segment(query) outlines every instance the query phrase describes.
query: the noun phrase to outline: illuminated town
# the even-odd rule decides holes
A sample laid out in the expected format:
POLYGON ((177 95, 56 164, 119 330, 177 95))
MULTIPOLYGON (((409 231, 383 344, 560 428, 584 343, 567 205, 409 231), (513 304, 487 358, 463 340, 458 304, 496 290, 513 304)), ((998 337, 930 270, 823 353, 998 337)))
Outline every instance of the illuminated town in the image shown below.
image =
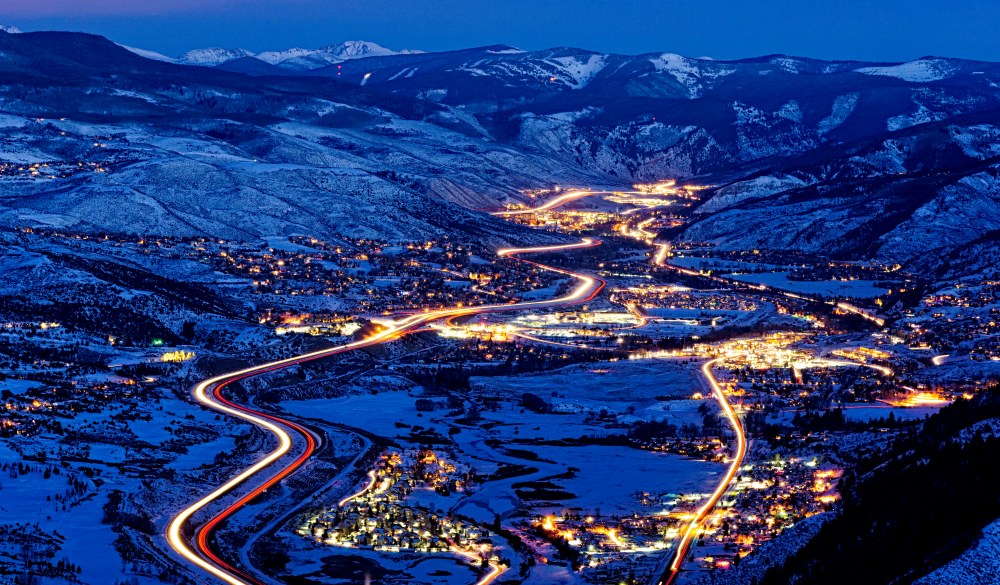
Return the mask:
MULTIPOLYGON (((16 234, 21 242, 49 241, 73 248, 204 264, 225 280, 226 295, 211 302, 259 298, 245 337, 191 332, 113 331, 103 338, 75 334, 80 322, 54 305, 45 322, 6 322, 0 334, 37 358, 7 362, 25 381, 26 392, 7 395, 3 432, 7 437, 76 437, 75 443, 129 441, 117 474, 154 473, 155 466, 138 462, 148 450, 129 421, 152 420, 147 396, 164 401, 163 380, 186 376, 196 357, 264 344, 275 358, 290 357, 286 347, 318 347, 310 339, 392 339, 416 325, 426 332, 381 375, 410 384, 410 412, 396 404, 384 414, 394 422, 388 437, 411 446, 378 454, 355 494, 301 512, 292 551, 329 548, 368 550, 396 563, 438 557, 472 563, 482 583, 513 572, 526 577, 543 564, 588 583, 641 582, 678 575, 730 570, 783 531, 839 505, 839 480, 859 454, 956 399, 969 399, 984 389, 978 384, 941 385, 923 376, 924 369, 943 365, 966 341, 919 343, 904 318, 899 328, 871 326, 885 317, 882 297, 853 300, 849 310, 826 296, 747 284, 712 267, 734 261, 732 256, 691 256, 679 246, 662 255, 644 230, 666 210, 689 204, 700 190, 670 184, 636 185, 633 192, 572 191, 566 198, 542 192, 536 198, 561 202, 538 211, 518 207, 511 219, 602 243, 596 249, 564 254, 554 270, 546 247, 538 252, 541 263, 519 261, 520 253, 507 252, 488 263, 489 251, 449 241, 397 244, 346 240, 335 246, 313 238, 290 238, 286 244, 254 247, 224 241, 97 237, 25 229, 16 234), (627 492, 609 500, 569 490, 581 467, 552 465, 562 450, 586 448, 635 457, 675 458, 731 471, 717 484, 687 480, 685 489, 670 488, 648 474, 636 475, 627 492), (689 373, 690 381, 652 396, 628 393, 607 403, 554 389, 550 395, 503 386, 510 375, 544 376, 551 367, 586 368, 599 376, 659 362, 689 373), (519 502, 504 512, 470 514, 496 482, 506 485, 519 502), (119 356, 104 364, 78 362, 65 343, 82 343, 119 356), (76 421, 82 413, 103 411, 113 398, 118 424, 76 421), (571 307, 540 301, 555 294, 580 299, 571 307), (543 428, 558 419, 554 436, 543 428), (315 303, 334 294, 338 302, 315 303)), ((166 427, 180 457, 203 436, 218 436, 219 430, 175 420, 166 427)), ((294 375, 268 374, 269 384, 293 390, 309 378, 326 385, 324 369, 302 365, 294 375)), ((835 288, 846 273, 864 279, 871 268, 839 266, 821 272, 835 288)), ((954 296, 938 295, 919 302, 917 309, 959 304, 954 296)), ((364 395, 334 393, 327 400, 363 408, 364 395)), ((93 447, 72 451, 60 446, 61 457, 97 458, 93 447)), ((802 271, 807 259, 769 256, 763 264, 793 263, 802 271)), ((252 448, 250 434, 239 435, 232 456, 252 448)), ((170 465, 155 474, 176 480, 179 469, 170 465)), ((347 414, 324 423, 349 426, 356 422, 347 414)))
POLYGON ((394 50, 366 41, 281 51, 211 48, 172 56, 79 33, 29 32, 0 28, 0 268, 0 585, 512 585, 972 584, 997 581, 1000 522, 991 463, 1000 452, 1000 209, 998 183, 1000 66, 992 62, 931 57, 900 63, 770 57, 736 60, 490 46, 445 51, 394 50))

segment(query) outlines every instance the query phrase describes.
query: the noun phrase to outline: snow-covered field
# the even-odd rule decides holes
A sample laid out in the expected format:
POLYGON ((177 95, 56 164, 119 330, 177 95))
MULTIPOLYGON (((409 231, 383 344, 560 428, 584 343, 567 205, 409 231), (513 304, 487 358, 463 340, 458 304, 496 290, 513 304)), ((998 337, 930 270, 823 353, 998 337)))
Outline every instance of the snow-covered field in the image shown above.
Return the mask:
MULTIPOLYGON (((117 537, 110 525, 102 524, 104 497, 93 482, 69 470, 46 478, 42 471, 33 471, 23 474, 16 474, 12 471, 1 479, 0 514, 3 518, 23 523, 37 523, 44 532, 56 532, 64 537, 59 554, 83 568, 80 577, 86 583, 97 583, 103 578, 122 574, 122 560, 112 544, 117 537), (86 483, 85 493, 66 496, 71 490, 68 481, 71 477, 86 483)), ((112 474, 101 475, 102 489, 134 489, 132 485, 112 474)), ((20 457, 5 446, 0 446, 0 461, 8 464, 19 461, 20 457)), ((142 584, 157 582, 151 579, 143 579, 142 584)))
POLYGON ((859 280, 837 281, 801 281, 788 279, 788 272, 775 272, 771 273, 739 274, 730 274, 725 276, 741 281, 762 284, 781 289, 804 294, 817 294, 829 297, 869 298, 885 294, 888 290, 881 287, 874 281, 859 280))
MULTIPOLYGON (((416 399, 444 400, 412 391, 399 390, 356 392, 339 398, 286 401, 282 406, 290 413, 365 429, 404 445, 420 446, 422 436, 446 437, 447 448, 457 451, 453 458, 487 476, 515 469, 514 475, 489 478, 462 494, 446 497, 417 491, 407 499, 490 523, 498 515, 506 525, 517 510, 532 517, 571 508, 587 514, 624 515, 660 512, 640 505, 639 494, 704 494, 712 490, 725 466, 626 446, 588 444, 586 438, 608 435, 607 421, 601 423, 592 418, 603 412, 621 423, 638 420, 668 420, 675 424, 700 424, 702 415, 696 409, 706 401, 689 398, 703 389, 696 364, 676 359, 650 359, 573 365, 547 372, 512 376, 472 378, 471 403, 492 396, 495 408, 482 408, 480 421, 471 424, 442 406, 431 412, 417 412, 416 399), (550 414, 537 413, 519 406, 521 396, 526 393, 538 394, 553 405, 550 414), (537 497, 531 485, 547 486, 537 497)), ((392 570, 402 570, 415 575, 412 556, 364 552, 360 555, 392 570)), ((542 566, 525 582, 578 582, 569 572, 552 575, 542 566)), ((326 548, 321 552, 349 558, 357 552, 326 548)), ((456 578, 420 582, 463 582, 467 577, 461 570, 456 578)), ((294 556, 302 564, 320 551, 294 556)), ((386 385, 361 383, 359 387, 375 388, 386 385)), ((441 559, 440 565, 454 565, 454 561, 441 559)))
POLYGON ((873 404, 844 404, 843 409, 845 419, 859 421, 867 421, 887 418, 892 414, 895 419, 900 421, 907 420, 922 420, 938 412, 942 406, 929 406, 897 407, 881 403, 873 404))

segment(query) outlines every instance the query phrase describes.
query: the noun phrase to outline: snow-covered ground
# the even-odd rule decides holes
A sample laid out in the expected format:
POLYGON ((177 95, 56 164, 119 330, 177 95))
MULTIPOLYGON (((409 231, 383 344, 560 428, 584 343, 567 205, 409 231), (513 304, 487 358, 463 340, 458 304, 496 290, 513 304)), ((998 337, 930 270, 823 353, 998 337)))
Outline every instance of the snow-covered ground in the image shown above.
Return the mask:
MULTIPOLYGON (((419 446, 424 436, 449 437, 447 448, 457 451, 452 459, 487 476, 506 470, 520 470, 511 477, 488 478, 465 493, 446 497, 418 491, 407 499, 488 523, 499 516, 505 524, 516 520, 510 517, 516 510, 537 516, 570 508, 587 514, 616 515, 646 514, 661 511, 640 505, 639 494, 707 494, 725 469, 723 465, 625 446, 587 444, 586 437, 607 435, 607 424, 592 419, 603 411, 621 422, 664 419, 678 425, 702 422, 698 407, 707 401, 690 399, 695 392, 704 390, 696 365, 680 359, 649 359, 574 365, 547 372, 512 376, 472 378, 472 403, 492 396, 495 408, 481 408, 482 419, 475 423, 462 422, 463 414, 451 414, 442 406, 430 413, 416 410, 417 399, 444 400, 412 390, 386 390, 386 383, 355 381, 356 390, 339 398, 286 401, 282 406, 290 413, 363 429, 405 445, 419 446), (544 415, 518 406, 522 394, 535 393, 551 403, 553 411, 544 415), (547 485, 540 499, 534 499, 532 485, 547 485)), ((384 568, 415 574, 412 555, 361 553, 361 558, 376 559, 384 568)), ((572 573, 539 566, 531 571, 527 581, 532 583, 579 582, 572 573)), ((350 558, 357 552, 325 548, 322 553, 350 558)), ((461 570, 455 578, 420 582, 465 582, 461 570)), ((296 563, 307 563, 314 553, 295 555, 296 563)), ((441 560, 444 567, 455 561, 441 560)))
POLYGON ((785 290, 805 294, 817 294, 830 297, 870 298, 885 294, 888 290, 881 287, 874 281, 857 280, 839 281, 801 281, 788 279, 788 272, 775 272, 771 273, 739 274, 730 274, 725 276, 742 281, 762 284, 785 290))
POLYGON ((979 539, 974 546, 955 559, 929 574, 915 581, 915 585, 958 585, 986 583, 994 583, 1000 573, 1000 519, 984 527, 979 539))
POLYGON ((855 70, 859 73, 870 75, 888 76, 911 82, 924 82, 937 81, 948 78, 955 72, 954 66, 943 59, 919 59, 912 61, 890 66, 879 66, 862 68, 855 70))
POLYGON ((887 418, 892 414, 896 420, 922 420, 938 412, 942 406, 896 407, 881 403, 874 404, 843 404, 844 417, 849 420, 860 421, 866 421, 887 418))

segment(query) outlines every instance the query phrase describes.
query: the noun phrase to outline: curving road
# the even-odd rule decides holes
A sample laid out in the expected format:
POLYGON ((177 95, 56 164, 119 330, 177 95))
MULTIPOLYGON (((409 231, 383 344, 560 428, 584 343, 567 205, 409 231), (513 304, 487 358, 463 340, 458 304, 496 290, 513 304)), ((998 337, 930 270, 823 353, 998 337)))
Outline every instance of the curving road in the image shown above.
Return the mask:
MULTIPOLYGON (((658 567, 653 576, 653 585, 671 585, 681 572, 686 554, 709 516, 728 489, 744 460, 748 446, 745 431, 741 420, 712 372, 712 367, 724 358, 718 358, 706 362, 702 367, 702 372, 736 436, 737 442, 734 455, 726 472, 710 496, 697 511, 685 529, 674 555, 665 559, 670 559, 670 564, 661 571, 658 567)), ((702 276, 697 272, 667 263, 670 251, 670 244, 656 241, 656 234, 646 229, 652 222, 652 217, 630 226, 626 223, 621 228, 621 233, 652 245, 655 250, 652 257, 652 264, 658 267, 669 268, 688 275, 702 276)), ((551 210, 568 202, 587 196, 610 193, 609 191, 587 190, 576 190, 556 198, 537 208, 498 213, 494 215, 514 215, 551 210)), ((853 307, 841 307, 866 317, 871 317, 853 307)), ((626 307, 642 320, 646 318, 637 313, 631 305, 626 307)), ((727 280, 715 276, 714 279, 730 284, 727 280)))
POLYGON ((522 215, 551 210, 573 200, 589 196, 599 192, 598 191, 582 190, 575 190, 556 197, 537 207, 522 209, 494 212, 493 215, 502 216, 511 216, 522 215))
MULTIPOLYGON (((736 436, 737 442, 735 452, 726 473, 710 496, 697 511, 685 530, 674 554, 670 559, 670 564, 661 571, 658 567, 653 576, 653 585, 671 585, 680 573, 686 556, 694 540, 734 479, 746 455, 748 445, 743 424, 712 372, 712 367, 723 359, 718 358, 706 362, 702 367, 702 372, 736 436)), ((626 224, 621 227, 621 233, 655 246, 651 262, 658 267, 669 268, 688 275, 701 276, 698 272, 672 265, 667 261, 670 251, 670 244, 655 241, 656 234, 646 229, 654 219, 650 218, 639 222, 632 226, 626 224)), ((549 211, 568 202, 587 196, 611 193, 610 191, 588 190, 576 190, 556 198, 537 208, 495 213, 500 216, 518 215, 540 211, 549 211)), ((645 320, 644 316, 637 313, 632 305, 626 307, 640 319, 645 320)), ((870 317, 852 307, 842 307, 865 317, 870 317)), ((715 279, 730 284, 730 282, 716 276, 715 279)))
MULTIPOLYGON (((282 360, 267 363, 214 377, 198 384, 194 390, 194 398, 209 408, 255 425, 278 438, 278 446, 257 462, 184 509, 168 525, 166 536, 171 547, 184 559, 219 580, 232 585, 260 585, 261 581, 222 558, 211 548, 211 536, 218 526, 251 501, 301 467, 315 452, 319 439, 308 429, 291 421, 237 404, 226 398, 222 392, 228 385, 238 381, 306 362, 381 344, 401 337, 437 320, 475 314, 560 306, 590 302, 605 286, 604 281, 593 275, 571 271, 521 259, 522 254, 563 251, 598 246, 600 241, 587 238, 578 243, 528 248, 510 248, 497 251, 499 257, 514 257, 546 270, 569 276, 578 281, 577 287, 564 296, 546 300, 475 307, 449 308, 414 314, 391 323, 384 329, 363 340, 282 360), (193 516, 207 507, 234 495, 238 498, 195 529, 193 540, 185 531, 193 516), (282 462, 294 447, 293 435, 305 445, 300 454, 289 462, 282 462)), ((476 585, 485 585, 500 575, 500 567, 495 567, 476 585)))
MULTIPOLYGON (((683 533, 677 548, 667 567, 661 571, 658 567, 654 573, 652 583, 656 585, 671 585, 680 574, 687 552, 709 516, 728 489, 736 475, 746 455, 748 445, 742 421, 728 400, 712 371, 712 367, 723 359, 718 358, 706 362, 702 367, 702 372, 736 436, 737 442, 735 452, 726 473, 710 496, 697 511, 683 533)), ((628 223, 621 227, 622 234, 645 242, 655 247, 651 262, 658 267, 669 268, 688 275, 701 276, 698 272, 670 264, 667 260, 670 252, 670 244, 656 241, 656 234, 646 229, 652 221, 652 217, 629 227, 628 223)), ((568 202, 587 196, 612 193, 610 191, 590 190, 576 190, 551 200, 542 206, 530 209, 494 213, 499 216, 519 215, 540 211, 550 211, 568 202)), ((730 284, 727 280, 715 276, 714 279, 730 284)), ((867 318, 865 314, 855 310, 859 314, 867 318)), ((629 310, 635 312, 633 307, 628 306, 629 310)))
POLYGON ((726 492, 737 473, 747 452, 747 441, 742 422, 735 410, 726 397, 711 369, 714 364, 721 362, 724 358, 716 358, 705 363, 702 367, 702 373, 709 384, 728 421, 736 435, 737 443, 735 452, 726 473, 708 499, 697 511, 684 532, 669 566, 656 581, 660 585, 671 585, 679 574, 690 546, 703 526, 709 515, 726 492))
MULTIPOLYGON (((653 576, 653 583, 657 585, 671 585, 677 578, 681 571, 686 556, 694 539, 702 528, 709 515, 729 488, 739 469, 746 455, 748 445, 744 428, 741 420, 712 372, 712 367, 724 358, 715 358, 702 365, 702 373, 712 390, 713 395, 721 407, 736 436, 737 442, 735 452, 726 473, 708 499, 697 511, 685 530, 669 565, 661 572, 658 567, 653 576)), ((655 266, 670 268, 686 274, 698 275, 698 273, 669 264, 667 260, 670 250, 669 244, 656 242, 649 238, 657 249, 651 261, 655 266)), ((646 231, 641 223, 637 227, 640 234, 654 236, 650 232, 646 231)))
MULTIPOLYGON (((262 585, 261 581, 222 558, 211 547, 211 538, 216 528, 251 501, 296 471, 313 455, 321 439, 306 428, 294 422, 232 402, 223 395, 223 390, 234 382, 303 363, 385 343, 414 332, 435 321, 485 313, 547 308, 588 302, 596 297, 606 284, 594 275, 559 268, 520 258, 526 254, 565 251, 598 246, 601 241, 585 238, 578 243, 524 248, 512 248, 497 250, 498 257, 513 257, 542 269, 569 276, 579 283, 569 294, 553 299, 471 307, 456 307, 416 313, 387 324, 386 328, 362 340, 217 376, 199 383, 194 390, 194 397, 207 407, 258 426, 278 438, 278 446, 261 459, 183 510, 171 521, 167 529, 169 545, 187 561, 219 580, 232 585, 262 585), (212 505, 233 498, 237 498, 194 529, 193 537, 185 529, 192 525, 193 516, 212 505), (296 439, 305 447, 291 461, 287 460, 296 443, 296 439)), ((685 531, 670 565, 656 583, 668 585, 675 580, 693 540, 737 473, 748 448, 742 424, 712 373, 711 367, 721 360, 717 359, 705 363, 702 370, 737 437, 736 451, 726 474, 710 497, 697 512, 685 531)), ((555 198, 536 208, 494 213, 499 216, 518 215, 550 210, 577 199, 610 191, 576 190, 555 198)), ((653 241, 654 234, 644 230, 646 222, 637 225, 634 235, 656 247, 653 264, 687 272, 666 262, 670 245, 653 241)), ((475 584, 485 585, 495 580, 502 572, 502 567, 491 565, 491 570, 475 584)), ((367 491, 371 484, 342 500, 341 505, 367 491)), ((464 556, 469 554, 453 546, 454 553, 464 556)))

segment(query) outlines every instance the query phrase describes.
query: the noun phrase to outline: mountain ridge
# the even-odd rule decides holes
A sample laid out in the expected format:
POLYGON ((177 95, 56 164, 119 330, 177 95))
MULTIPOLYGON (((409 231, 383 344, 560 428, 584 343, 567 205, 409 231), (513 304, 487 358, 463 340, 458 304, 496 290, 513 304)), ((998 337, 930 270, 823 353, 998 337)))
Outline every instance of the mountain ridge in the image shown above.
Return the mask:
POLYGON ((178 57, 170 57, 159 52, 123 45, 127 50, 144 57, 177 64, 215 67, 241 58, 251 57, 270 64, 297 71, 304 71, 342 62, 352 59, 380 56, 418 54, 422 51, 407 49, 396 51, 370 41, 347 40, 340 43, 327 45, 314 49, 296 47, 282 50, 255 52, 242 48, 209 47, 189 50, 178 57))
MULTIPOLYGON (((430 201, 476 209, 493 209, 523 197, 519 190, 564 185, 625 185, 672 178, 708 186, 689 226, 671 236, 723 246, 789 248, 841 257, 914 261, 927 252, 944 257, 984 234, 968 228, 968 238, 921 235, 920 218, 954 226, 937 208, 959 219, 1000 212, 993 197, 1000 132, 1000 63, 924 56, 904 63, 833 61, 773 55, 737 60, 694 59, 666 52, 627 57, 565 47, 530 52, 499 44, 451 51, 367 56, 309 70, 284 68, 248 55, 209 68, 145 59, 101 37, 71 33, 0 34, 0 73, 11 85, 2 92, 4 112, 26 118, 73 116, 138 133, 160 146, 171 132, 191 140, 191 152, 218 149, 239 160, 302 165, 301 174, 320 174, 331 192, 368 193, 368 180, 387 190, 379 205, 398 197, 414 210, 430 201), (332 168, 362 170, 366 181, 327 171, 332 168), (759 225, 762 229, 747 235, 745 225, 759 225)), ((247 190, 260 187, 247 166, 216 167, 217 172, 238 173, 247 190)), ((191 158, 185 151, 158 147, 157 156, 191 158)), ((148 155, 130 146, 120 155, 140 162, 148 155)), ((367 237, 379 229, 351 219, 342 225, 359 225, 367 237)), ((287 224, 300 230, 314 220, 298 216, 287 224)), ((220 225, 208 209, 201 225, 220 225)), ((467 221, 494 225, 473 212, 467 221)), ((400 219, 418 231, 419 217, 400 219)), ((385 225, 386 233, 402 234, 405 228, 385 225)), ((445 222, 432 229, 465 229, 445 222)), ((90 181, 78 187, 89 193, 94 187, 90 181)))

